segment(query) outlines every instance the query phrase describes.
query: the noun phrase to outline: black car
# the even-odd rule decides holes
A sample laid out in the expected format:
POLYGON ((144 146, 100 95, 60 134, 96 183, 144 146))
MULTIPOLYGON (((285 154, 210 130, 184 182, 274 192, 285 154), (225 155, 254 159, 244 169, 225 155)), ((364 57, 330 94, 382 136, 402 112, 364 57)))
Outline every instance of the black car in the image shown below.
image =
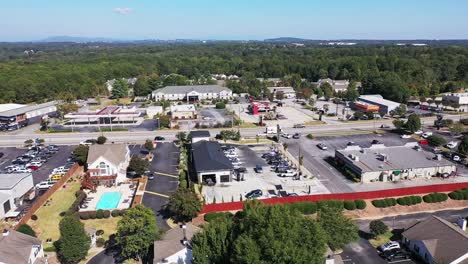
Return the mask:
POLYGON ((153 139, 156 141, 161 141, 165 140, 165 138, 161 136, 157 136, 153 139))
POLYGON ((4 155, 4 153, 2 152, 0 152, 0 157, 1 159, 4 155))
POLYGON ((250 192, 245 195, 245 198, 249 199, 258 198, 262 196, 263 194, 261 190, 259 189, 255 189, 257 190, 254 190, 250 192))
POLYGON ((382 257, 389 261, 391 261, 409 259, 409 254, 405 252, 400 249, 393 249, 385 251, 382 253, 382 257))
POLYGON ((371 144, 380 144, 380 141, 379 141, 375 139, 373 140, 372 140, 371 144))
POLYGON ((254 169, 256 173, 262 173, 263 171, 263 169, 261 165, 256 165, 255 169, 254 169))
POLYGON ((295 133, 293 136, 293 139, 299 139, 300 138, 300 134, 299 133, 295 133))

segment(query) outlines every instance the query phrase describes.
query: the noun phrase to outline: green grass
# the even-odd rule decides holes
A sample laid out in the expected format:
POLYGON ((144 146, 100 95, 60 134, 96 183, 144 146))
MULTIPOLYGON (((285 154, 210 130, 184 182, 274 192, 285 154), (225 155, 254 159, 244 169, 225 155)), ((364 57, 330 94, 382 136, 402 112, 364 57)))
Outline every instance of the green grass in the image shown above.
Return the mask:
POLYGON ((84 220, 80 221, 83 222, 85 226, 86 227, 94 228, 97 230, 102 230, 104 231, 104 235, 100 236, 106 240, 108 240, 110 235, 115 233, 117 229, 117 225, 118 221, 123 217, 120 216, 118 217, 112 217, 100 219, 92 219, 84 220))
POLYGON ((375 247, 377 247, 391 240, 391 239, 394 235, 391 231, 387 231, 385 234, 378 236, 375 238, 369 239, 370 244, 374 246, 375 247))
POLYGON ((39 218, 35 221, 31 220, 27 223, 32 226, 38 236, 38 238, 44 241, 48 238, 50 238, 54 241, 59 239, 60 235, 59 230, 59 223, 62 217, 59 214, 68 210, 69 208, 75 200, 75 192, 80 189, 80 181, 74 181, 72 182, 66 183, 66 188, 60 188, 51 196, 49 200, 51 200, 47 206, 43 206, 34 214, 39 218))
POLYGON ((109 127, 105 127, 107 128, 101 128, 101 132, 117 132, 128 131, 128 128, 112 128, 112 129, 109 127))

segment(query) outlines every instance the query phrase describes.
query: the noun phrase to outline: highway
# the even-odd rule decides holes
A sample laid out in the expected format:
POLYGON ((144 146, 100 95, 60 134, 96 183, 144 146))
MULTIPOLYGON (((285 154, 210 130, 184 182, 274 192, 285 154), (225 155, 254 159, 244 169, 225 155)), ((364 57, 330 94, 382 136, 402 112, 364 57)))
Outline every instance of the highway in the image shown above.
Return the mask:
MULTIPOLYGON (((44 139, 47 144, 68 145, 78 144, 82 141, 88 139, 96 138, 102 134, 108 138, 108 142, 123 143, 142 143, 148 139, 152 139, 157 135, 165 137, 168 140, 174 140, 177 134, 181 130, 156 130, 158 131, 119 132, 103 132, 105 133, 95 132, 59 133, 36 133, 33 131, 25 131, 18 133, 11 132, 0 135, 0 147, 11 147, 22 146, 25 140, 39 138, 44 139)), ((393 127, 392 120, 387 120, 366 121, 360 121, 345 123, 337 123, 309 126, 300 129, 288 128, 283 128, 283 132, 290 133, 300 132, 303 135, 311 133, 315 136, 319 136, 323 134, 340 133, 345 133, 353 131, 371 131, 379 128, 383 124, 393 127)), ((256 135, 265 131, 264 127, 256 128, 240 128, 242 137, 255 137, 256 135)), ((429 117, 421 119, 425 125, 432 125, 436 117, 429 117)), ((208 129, 213 136, 223 129, 208 129)), ((444 118, 458 120, 459 115, 445 116, 444 118)))

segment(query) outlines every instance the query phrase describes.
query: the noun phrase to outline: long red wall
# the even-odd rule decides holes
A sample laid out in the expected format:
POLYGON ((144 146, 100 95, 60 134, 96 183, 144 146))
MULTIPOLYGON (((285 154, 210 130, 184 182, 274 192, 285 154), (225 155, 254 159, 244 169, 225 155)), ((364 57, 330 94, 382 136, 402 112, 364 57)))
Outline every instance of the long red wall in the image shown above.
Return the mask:
MULTIPOLYGON (((425 186, 411 187, 374 191, 349 193, 331 194, 308 195, 302 196, 296 196, 276 198, 261 199, 260 201, 266 204, 281 204, 298 202, 307 201, 336 200, 378 199, 382 198, 403 196, 421 194, 425 194, 435 192, 449 192, 460 189, 468 188, 468 182, 461 183, 443 184, 425 186)), ((206 204, 201 214, 210 212, 233 211, 243 209, 243 202, 227 202, 229 203, 210 204, 206 204)))

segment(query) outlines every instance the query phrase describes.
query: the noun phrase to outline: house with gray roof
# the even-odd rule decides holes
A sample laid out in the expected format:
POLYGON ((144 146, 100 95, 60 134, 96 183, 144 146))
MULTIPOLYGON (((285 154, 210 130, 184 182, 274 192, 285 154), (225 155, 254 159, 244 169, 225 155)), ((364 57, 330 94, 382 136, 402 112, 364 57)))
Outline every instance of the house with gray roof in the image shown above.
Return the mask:
POLYGON ((94 185, 112 185, 126 181, 126 171, 130 161, 130 151, 127 145, 121 144, 106 144, 102 145, 91 145, 89 148, 87 160, 88 168, 85 180, 94 185))
POLYGON ((355 174, 364 183, 383 181, 383 182, 392 181, 397 181, 409 179, 429 179, 434 176, 452 176, 456 175, 456 165, 450 161, 432 153, 424 151, 419 147, 417 142, 409 143, 402 146, 386 146, 382 144, 375 144, 368 148, 362 148, 359 146, 349 146, 342 150, 335 150, 335 159, 340 166, 344 166, 349 172, 355 174))
POLYGON ((154 255, 153 264, 163 264, 178 263, 188 264, 192 263, 193 256, 192 258, 191 240, 193 236, 201 230, 200 228, 189 223, 169 230, 163 235, 162 239, 154 242, 154 255))
POLYGON ((11 218, 16 217, 21 214, 22 208, 23 200, 27 199, 27 194, 34 188, 32 173, 14 173, 12 174, 0 174, 0 219, 7 218, 11 218))
POLYGON ((0 237, 0 263, 13 264, 19 263, 36 264, 43 263, 47 263, 45 259, 41 240, 31 236, 18 232, 14 230, 4 230, 0 237))
POLYGON ((223 150, 218 142, 202 140, 192 144, 192 157, 194 169, 196 171, 199 183, 214 183, 214 184, 226 182, 231 182, 232 178, 233 166, 231 162, 224 154, 223 150))
POLYGON ((164 100, 171 101, 195 101, 217 99, 228 99, 232 98, 232 91, 228 88, 217 85, 188 85, 184 86, 167 86, 163 88, 152 91, 151 98, 156 101, 160 101, 164 100))
POLYGON ((431 217, 408 228, 402 233, 402 241, 408 249, 422 258, 426 263, 433 264, 441 263, 452 264, 468 264, 468 233, 460 228, 460 227, 436 216, 431 216, 431 217))

